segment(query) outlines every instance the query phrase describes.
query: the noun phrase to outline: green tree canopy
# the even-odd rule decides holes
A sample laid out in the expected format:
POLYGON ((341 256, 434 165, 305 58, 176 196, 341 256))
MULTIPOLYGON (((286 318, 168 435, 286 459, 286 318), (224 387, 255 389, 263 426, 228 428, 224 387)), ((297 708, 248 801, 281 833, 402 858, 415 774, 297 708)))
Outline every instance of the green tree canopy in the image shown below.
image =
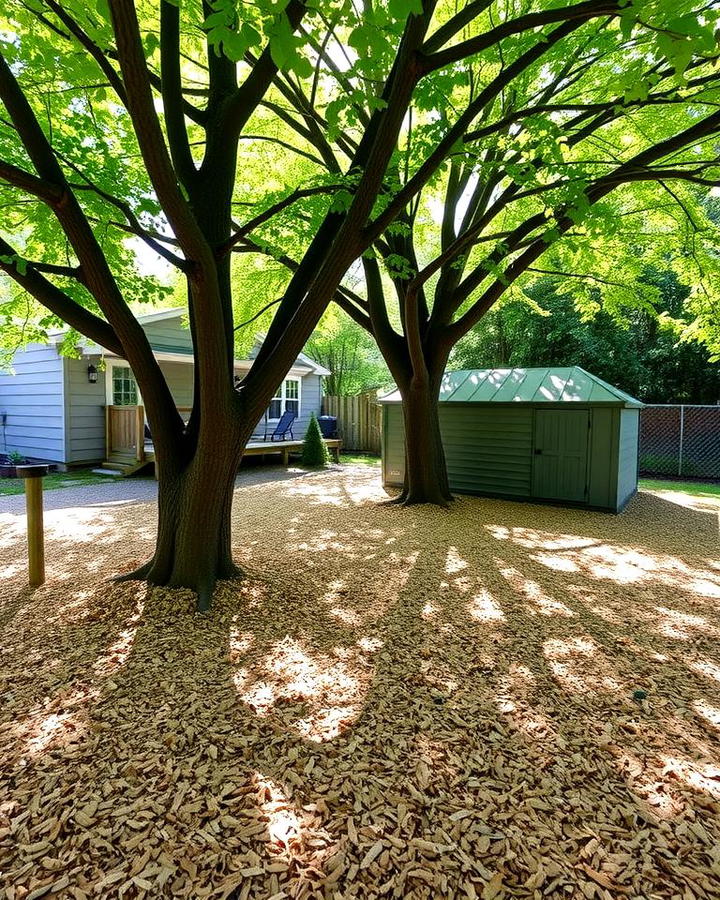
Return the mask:
POLYGON ((496 305, 454 350, 450 362, 452 368, 559 366, 579 365, 647 403, 716 403, 720 398, 720 365, 709 360, 707 347, 686 336, 690 325, 686 308, 688 289, 680 285, 673 272, 648 272, 644 278, 661 293, 654 312, 625 306, 622 321, 603 308, 584 315, 575 302, 574 279, 545 279, 529 286, 523 299, 511 298, 496 305))
MULTIPOLYGON (((575 303, 587 313, 601 306, 620 322, 630 306, 651 312, 660 295, 656 286, 641 277, 647 265, 669 268, 687 289, 685 329, 709 344, 718 302, 717 230, 712 222, 709 192, 718 184, 718 136, 717 8, 658 0, 617 6, 534 4, 469 3, 451 21, 464 23, 442 50, 427 42, 441 68, 415 92, 366 235, 372 242, 362 258, 364 288, 345 281, 334 298, 350 316, 374 335, 405 399, 422 388, 431 404, 449 353, 507 291, 511 294, 544 274, 577 279, 575 303), (474 52, 461 61, 462 48, 474 52)), ((344 42, 335 31, 322 49, 345 91, 328 102, 322 127, 300 151, 315 156, 318 178, 333 179, 341 170, 372 111, 360 72, 373 69, 371 60, 360 67, 336 63, 344 42)), ((263 248, 273 260, 293 268, 293 242, 314 219, 311 205, 290 222, 279 253, 274 235, 263 248)), ((286 85, 282 94, 293 109, 296 139, 302 137, 309 98, 300 84, 286 85)), ((432 494, 442 465, 428 465, 428 448, 416 448, 432 494)), ((382 55, 382 42, 371 41, 372 15, 362 50, 382 55)), ((340 207, 354 195, 350 184, 332 202, 340 207)), ((406 427, 407 435, 432 433, 429 419, 426 427, 406 427)), ((417 497, 427 499, 428 491, 418 487, 417 497)), ((437 41, 450 35, 443 26, 437 41)), ((355 34, 349 44, 361 47, 355 34)))

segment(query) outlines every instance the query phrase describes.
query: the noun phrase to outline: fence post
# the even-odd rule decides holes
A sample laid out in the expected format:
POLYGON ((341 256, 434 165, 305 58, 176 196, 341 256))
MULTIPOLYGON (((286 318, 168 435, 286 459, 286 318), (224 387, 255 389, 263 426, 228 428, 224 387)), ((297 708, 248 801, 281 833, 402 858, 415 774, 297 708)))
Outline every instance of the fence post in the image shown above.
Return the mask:
POLYGON ((44 540, 43 521, 43 491, 42 478, 48 474, 49 469, 47 465, 29 465, 17 466, 17 477, 24 478, 26 500, 28 557, 29 563, 29 586, 34 587, 42 585, 45 581, 44 540))
POLYGON ((684 432, 684 405, 680 404, 680 424, 679 443, 678 466, 678 476, 682 475, 683 452, 684 432))

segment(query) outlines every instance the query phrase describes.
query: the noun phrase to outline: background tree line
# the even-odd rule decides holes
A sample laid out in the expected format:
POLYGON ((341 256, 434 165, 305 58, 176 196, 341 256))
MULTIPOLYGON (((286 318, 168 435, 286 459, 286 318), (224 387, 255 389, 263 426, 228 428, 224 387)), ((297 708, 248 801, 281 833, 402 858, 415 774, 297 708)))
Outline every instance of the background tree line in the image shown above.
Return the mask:
MULTIPOLYGON (((517 293, 488 312, 480 323, 459 343, 449 361, 449 369, 501 367, 565 366, 578 365, 648 403, 714 404, 720 400, 720 366, 704 343, 692 337, 694 321, 685 307, 691 289, 679 282, 674 272, 649 270, 644 280, 659 289, 655 309, 629 305, 620 316, 605 310, 596 297, 596 309, 579 308, 572 279, 542 278, 527 286, 521 297, 517 293)), ((367 390, 388 388, 393 381, 378 351, 366 332, 337 310, 331 309, 308 343, 308 353, 332 371, 324 386, 327 395, 357 394, 367 390)))

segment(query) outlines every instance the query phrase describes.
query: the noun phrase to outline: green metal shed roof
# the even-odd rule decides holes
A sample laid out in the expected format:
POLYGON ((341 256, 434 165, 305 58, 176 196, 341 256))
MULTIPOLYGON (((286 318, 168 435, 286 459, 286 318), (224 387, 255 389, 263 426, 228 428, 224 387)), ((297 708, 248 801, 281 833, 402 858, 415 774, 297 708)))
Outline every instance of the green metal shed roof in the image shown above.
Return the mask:
MULTIPOLYGON (((609 405, 639 408, 644 404, 628 394, 579 367, 513 368, 451 371, 445 373, 439 395, 439 402, 492 403, 562 403, 566 402, 609 405)), ((381 403, 401 403, 400 394, 397 390, 379 399, 381 403)))

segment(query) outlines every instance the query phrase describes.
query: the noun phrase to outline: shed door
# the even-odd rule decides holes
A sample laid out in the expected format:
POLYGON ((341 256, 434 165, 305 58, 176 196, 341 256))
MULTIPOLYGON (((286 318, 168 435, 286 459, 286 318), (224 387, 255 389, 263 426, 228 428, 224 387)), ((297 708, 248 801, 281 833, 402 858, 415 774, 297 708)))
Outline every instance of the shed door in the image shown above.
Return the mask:
POLYGON ((533 475, 533 497, 581 502, 587 499, 587 465, 589 422, 589 410, 536 410, 533 475))

